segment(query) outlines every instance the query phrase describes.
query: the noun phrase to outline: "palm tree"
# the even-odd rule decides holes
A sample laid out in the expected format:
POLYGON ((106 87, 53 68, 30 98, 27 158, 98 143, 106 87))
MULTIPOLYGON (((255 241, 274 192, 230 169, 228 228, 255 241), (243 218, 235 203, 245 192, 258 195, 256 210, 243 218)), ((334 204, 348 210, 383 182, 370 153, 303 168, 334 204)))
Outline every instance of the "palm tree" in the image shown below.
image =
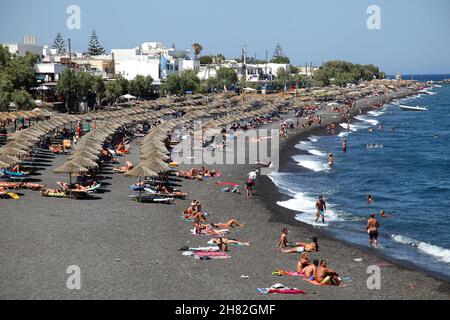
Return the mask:
POLYGON ((195 43, 191 46, 194 50, 195 58, 197 59, 198 56, 201 52, 203 48, 200 43, 195 43))

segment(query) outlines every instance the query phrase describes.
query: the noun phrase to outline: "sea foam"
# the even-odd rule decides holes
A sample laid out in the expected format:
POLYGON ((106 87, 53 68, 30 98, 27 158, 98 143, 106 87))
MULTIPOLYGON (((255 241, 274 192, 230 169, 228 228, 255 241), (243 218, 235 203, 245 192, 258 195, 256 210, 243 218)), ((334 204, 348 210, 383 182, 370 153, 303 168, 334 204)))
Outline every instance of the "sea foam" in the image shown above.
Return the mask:
POLYGON ((432 256, 443 262, 450 263, 450 249, 446 249, 441 247, 424 242, 419 241, 405 236, 399 235, 392 235, 391 238, 397 242, 415 247, 420 251, 424 253, 432 256))

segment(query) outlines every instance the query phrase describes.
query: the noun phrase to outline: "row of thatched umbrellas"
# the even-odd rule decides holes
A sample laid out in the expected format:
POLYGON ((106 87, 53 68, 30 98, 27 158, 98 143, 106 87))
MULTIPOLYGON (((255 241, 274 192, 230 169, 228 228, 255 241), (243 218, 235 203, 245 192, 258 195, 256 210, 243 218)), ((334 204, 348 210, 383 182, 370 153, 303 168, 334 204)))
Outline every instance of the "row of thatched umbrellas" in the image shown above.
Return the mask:
POLYGON ((24 157, 29 155, 36 144, 51 131, 56 129, 61 126, 63 126, 69 121, 67 116, 54 116, 51 120, 47 120, 22 130, 16 132, 8 138, 7 142, 4 146, 0 148, 0 166, 6 168, 21 163, 23 158, 24 157))
POLYGON ((167 147, 166 141, 170 138, 170 134, 175 127, 179 126, 191 121, 208 115, 204 110, 195 110, 195 111, 188 113, 181 117, 167 121, 151 129, 147 135, 140 141, 140 157, 141 163, 124 175, 142 178, 143 177, 155 177, 159 174, 169 171, 170 167, 168 163, 170 160, 170 152, 167 147))
POLYGON ((46 110, 38 109, 33 109, 35 110, 26 111, 4 112, 0 112, 0 121, 12 121, 17 120, 21 118, 28 119, 34 119, 41 118, 50 117, 54 114, 46 110))
POLYGON ((111 137, 121 128, 135 122, 142 122, 155 120, 165 115, 174 113, 175 112, 168 108, 157 111, 140 114, 130 115, 115 119, 107 124, 102 125, 83 136, 77 144, 76 150, 63 165, 54 170, 55 173, 68 173, 70 180, 73 173, 82 174, 99 168, 98 162, 100 154, 106 141, 111 137))

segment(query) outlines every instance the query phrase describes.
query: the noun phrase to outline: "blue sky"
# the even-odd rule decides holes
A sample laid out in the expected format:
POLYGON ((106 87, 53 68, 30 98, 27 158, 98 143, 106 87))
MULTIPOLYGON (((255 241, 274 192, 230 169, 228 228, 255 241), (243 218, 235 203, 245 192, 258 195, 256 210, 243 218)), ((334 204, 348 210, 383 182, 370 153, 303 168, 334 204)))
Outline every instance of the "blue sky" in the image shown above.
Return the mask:
POLYGON ((0 43, 21 41, 23 35, 36 34, 39 44, 52 44, 57 31, 61 32, 64 38, 71 38, 74 50, 85 51, 91 31, 95 29, 102 44, 108 51, 113 48, 132 48, 143 42, 160 41, 169 46, 175 43, 177 48, 189 48, 193 42, 200 42, 204 48, 203 54, 222 53, 227 57, 239 57, 242 45, 247 44, 249 55, 264 58, 266 50, 272 55, 275 45, 279 42, 293 63, 303 65, 312 61, 316 64, 329 60, 338 59, 361 63, 373 63, 388 73, 450 73, 450 0, 444 0, 270 0, 173 0, 169 1, 139 0, 68 0, 42 0, 38 1, 20 0, 2 0, 0 6, 0 43), (81 30, 70 30, 66 28, 67 6, 75 4, 81 8, 81 30), (365 24, 369 16, 366 12, 367 7, 373 4, 381 8, 381 30, 369 30, 365 24))

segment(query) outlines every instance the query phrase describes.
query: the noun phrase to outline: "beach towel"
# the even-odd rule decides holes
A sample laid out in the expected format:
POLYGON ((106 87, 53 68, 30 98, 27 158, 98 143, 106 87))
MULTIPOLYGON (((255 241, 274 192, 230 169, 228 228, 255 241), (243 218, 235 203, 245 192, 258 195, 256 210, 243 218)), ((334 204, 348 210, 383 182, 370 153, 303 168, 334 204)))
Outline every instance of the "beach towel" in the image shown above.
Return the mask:
POLYGON ((277 270, 273 272, 272 271, 272 275, 281 276, 288 276, 299 277, 303 277, 304 275, 304 273, 299 273, 295 271, 281 270, 277 270))
POLYGON ((325 286, 340 287, 344 287, 348 286, 346 285, 341 282, 340 285, 336 286, 338 285, 327 284, 323 284, 314 279, 315 280, 307 279, 303 279, 306 281, 310 283, 311 284, 318 286, 325 286))
POLYGON ((183 213, 180 217, 181 220, 188 222, 193 222, 196 220, 194 219, 186 219, 185 220, 184 215, 183 213))
POLYGON ((190 230, 191 234, 196 235, 207 235, 219 237, 223 237, 225 234, 226 233, 221 233, 213 235, 207 234, 208 233, 203 233, 203 232, 199 234, 195 232, 195 228, 190 230))
POLYGON ((230 257, 227 252, 221 252, 201 251, 197 251, 199 252, 194 252, 194 258, 199 259, 201 259, 205 257, 208 259, 223 259, 230 258, 230 257))
POLYGON ((256 291, 257 293, 270 294, 268 293, 275 294, 306 294, 306 291, 293 287, 287 287, 281 284, 275 284, 269 288, 257 288, 256 291))
POLYGON ((217 246, 208 246, 206 247, 195 247, 189 248, 189 251, 200 252, 215 252, 219 251, 219 247, 217 246))

